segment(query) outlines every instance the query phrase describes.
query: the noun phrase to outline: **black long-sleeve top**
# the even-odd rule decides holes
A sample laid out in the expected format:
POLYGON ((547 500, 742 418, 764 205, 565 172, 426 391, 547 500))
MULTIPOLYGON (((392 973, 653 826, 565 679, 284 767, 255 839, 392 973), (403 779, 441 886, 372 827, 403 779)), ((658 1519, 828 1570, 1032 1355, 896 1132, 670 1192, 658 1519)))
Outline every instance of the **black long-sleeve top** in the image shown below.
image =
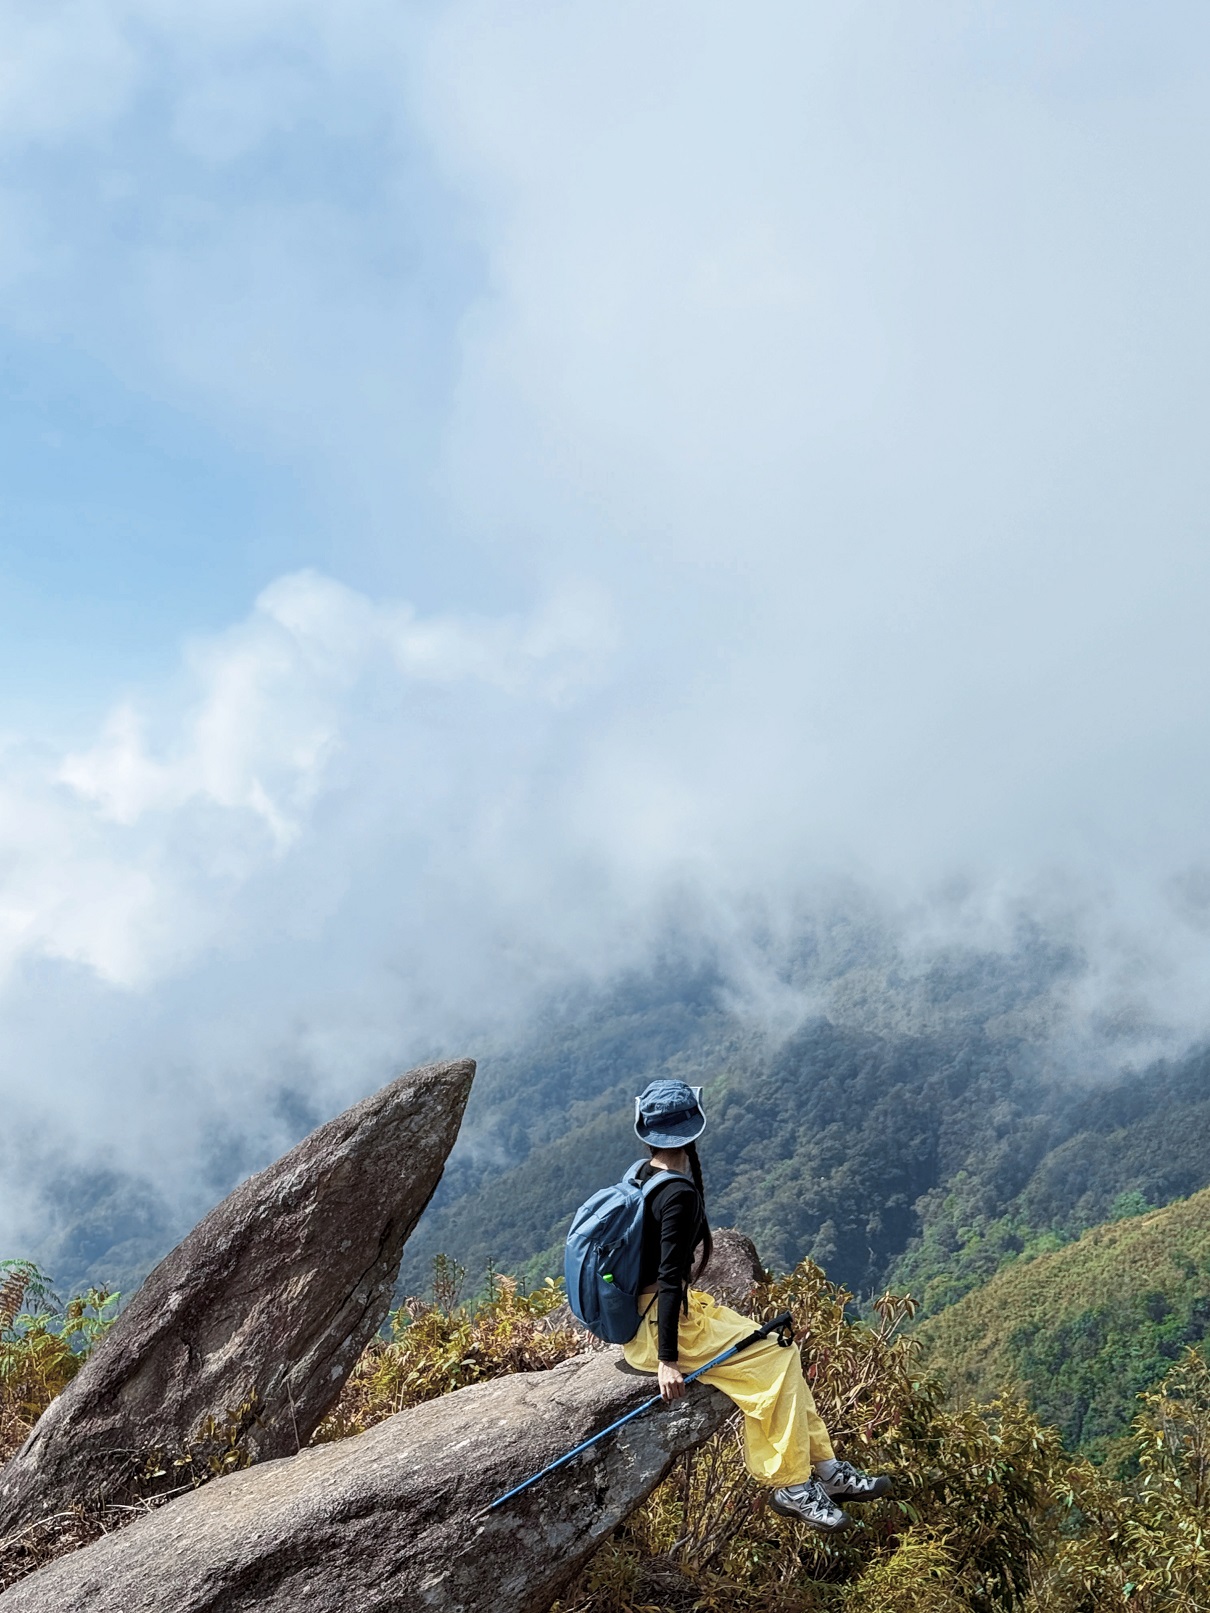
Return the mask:
MULTIPOLYGON (((658 1358, 674 1364, 678 1358, 679 1314, 683 1304, 687 1309, 687 1287, 697 1245, 701 1242, 707 1226, 703 1203, 693 1183, 684 1177, 670 1174, 666 1183, 652 1191, 645 1203, 639 1289, 655 1285, 658 1290, 658 1358)), ((656 1173, 648 1163, 638 1172, 638 1180, 643 1183, 656 1173)))

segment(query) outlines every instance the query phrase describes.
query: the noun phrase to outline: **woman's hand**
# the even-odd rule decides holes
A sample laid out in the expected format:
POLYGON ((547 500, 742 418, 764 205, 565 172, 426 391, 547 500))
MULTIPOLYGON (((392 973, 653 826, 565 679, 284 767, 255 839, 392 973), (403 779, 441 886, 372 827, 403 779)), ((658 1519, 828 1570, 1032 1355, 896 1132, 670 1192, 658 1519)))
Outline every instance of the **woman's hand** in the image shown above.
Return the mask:
POLYGON ((679 1366, 675 1363, 660 1361, 658 1367, 658 1381, 660 1394, 664 1401, 671 1402, 683 1397, 685 1393, 685 1381, 679 1366))

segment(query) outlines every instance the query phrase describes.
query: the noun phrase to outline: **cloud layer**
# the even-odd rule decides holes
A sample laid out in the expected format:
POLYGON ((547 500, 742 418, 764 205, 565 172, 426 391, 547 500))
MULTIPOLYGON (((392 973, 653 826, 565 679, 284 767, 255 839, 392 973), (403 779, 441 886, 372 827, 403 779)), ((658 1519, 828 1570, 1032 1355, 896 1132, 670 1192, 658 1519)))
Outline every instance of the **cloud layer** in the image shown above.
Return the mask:
POLYGON ((49 1134, 74 1154, 138 1164, 166 1183, 198 1176, 199 1137, 228 1122, 253 1154, 290 1134, 277 1097, 303 1088, 321 1110, 367 1087, 399 1058, 515 1024, 549 985, 631 962, 672 924, 727 947, 748 1002, 781 1014, 775 938, 839 889, 859 887, 913 945, 1011 944, 1025 912, 1086 951, 1079 1015, 1204 1033, 1210 893, 1206 488, 1207 224, 1197 196, 1209 143, 1204 14, 1190 6, 778 5, 379 4, 252 0, 185 13, 158 0, 16 0, 1 12, 0 322, 34 347, 79 349, 116 378, 292 476, 332 531, 322 567, 281 575, 239 621, 192 640, 163 687, 104 690, 105 722, 68 744, 12 733, 0 754, 0 991, 9 1154, 31 1157, 49 1134))

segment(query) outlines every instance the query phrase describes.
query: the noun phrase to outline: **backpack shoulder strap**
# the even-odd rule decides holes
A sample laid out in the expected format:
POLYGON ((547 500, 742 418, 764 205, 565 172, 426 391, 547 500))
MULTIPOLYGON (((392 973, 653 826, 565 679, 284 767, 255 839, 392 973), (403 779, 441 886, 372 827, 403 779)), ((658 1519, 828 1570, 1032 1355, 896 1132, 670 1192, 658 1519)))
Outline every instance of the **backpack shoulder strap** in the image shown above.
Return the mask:
POLYGON ((640 1189, 645 1200, 651 1193, 673 1181, 679 1180, 687 1182, 696 1189, 696 1185, 688 1174, 681 1172, 662 1171, 655 1174, 644 1183, 640 1184, 640 1189))

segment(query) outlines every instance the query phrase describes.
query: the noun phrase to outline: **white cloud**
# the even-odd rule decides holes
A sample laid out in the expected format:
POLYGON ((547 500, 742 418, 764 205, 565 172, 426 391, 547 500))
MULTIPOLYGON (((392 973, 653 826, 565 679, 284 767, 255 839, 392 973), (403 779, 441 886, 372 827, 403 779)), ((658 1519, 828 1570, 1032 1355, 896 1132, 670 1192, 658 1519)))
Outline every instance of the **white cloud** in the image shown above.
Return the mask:
MULTIPOLYGON (((760 924, 787 932, 808 891, 838 874, 862 880, 919 936, 1009 936, 1023 907, 1089 945, 1084 1018, 1141 995, 1179 1027, 1204 1029, 1207 710, 1205 297, 1210 241, 1196 195, 1210 139, 1202 15, 1182 8, 920 6, 444 4, 404 11, 384 1, 234 0, 186 8, 161 0, 9 7, 0 139, 7 160, 0 316, 98 355, 131 385, 198 412, 249 451, 284 459, 341 518, 357 590, 311 572, 278 580, 244 621, 189 648, 175 684, 117 701, 101 733, 66 756, 11 747, 0 764, 0 957, 10 1038, 3 1082, 36 1108, 39 1069, 69 1070, 78 1125, 126 1152, 163 1135, 174 1103, 197 1125, 225 1101, 250 1116, 293 1058, 320 1092, 345 1095, 402 1050, 517 1010, 562 970, 604 970, 641 947, 671 903, 737 946, 760 924)), ((757 1000, 762 965, 744 953, 735 966, 757 1000)))
MULTIPOLYGON (((190 651, 186 694, 181 703, 148 701, 146 712, 124 702, 108 717, 96 744, 41 773, 24 762, 20 779, 10 779, 4 835, 17 876, 0 912, 0 933, 8 938, 8 969, 27 952, 84 962, 112 983, 140 987, 190 964, 201 948, 214 946, 235 902, 273 865, 324 855, 318 822, 333 797, 370 786, 374 796, 350 804, 357 832, 406 816, 428 859, 458 855, 465 815, 455 796, 482 781, 476 747, 492 755, 515 724, 557 725, 581 691, 599 681, 614 642, 606 601, 588 594, 554 599, 529 618, 482 620, 420 616, 406 604, 377 603, 323 576, 306 573, 281 578, 265 590, 249 620, 190 651)), ((336 860, 350 855, 348 804, 326 822, 336 860)), ((513 781, 503 775, 470 814, 472 823, 506 798, 513 781)), ((399 873, 405 888, 416 869, 399 873)))
MULTIPOLYGON (((199 1139, 233 1126, 251 1157, 287 1134, 274 1095, 301 1083, 321 1107, 339 1106, 408 1059, 459 1043, 459 1028, 515 1021, 593 936, 604 968, 631 944, 616 913, 605 934, 594 915, 568 908, 576 860, 592 862, 573 825, 559 823, 561 783, 581 707, 597 697, 616 651, 609 602, 589 589, 553 597, 527 615, 489 618, 423 615, 401 601, 375 601, 314 572, 278 578, 245 621, 190 648, 179 679, 113 710, 93 745, 63 758, 13 743, 0 759, 0 1013, 7 1029, 0 1078, 5 1103, 7 1168, 18 1175, 51 1150, 134 1168, 177 1200, 199 1193, 199 1139)), ((21 1205, 0 1231, 18 1235, 21 1205)))
POLYGON ((120 10, 105 0, 8 0, 0 13, 0 138, 19 144, 27 141, 54 143, 105 127, 127 102, 139 76, 139 57, 124 28, 120 10))

